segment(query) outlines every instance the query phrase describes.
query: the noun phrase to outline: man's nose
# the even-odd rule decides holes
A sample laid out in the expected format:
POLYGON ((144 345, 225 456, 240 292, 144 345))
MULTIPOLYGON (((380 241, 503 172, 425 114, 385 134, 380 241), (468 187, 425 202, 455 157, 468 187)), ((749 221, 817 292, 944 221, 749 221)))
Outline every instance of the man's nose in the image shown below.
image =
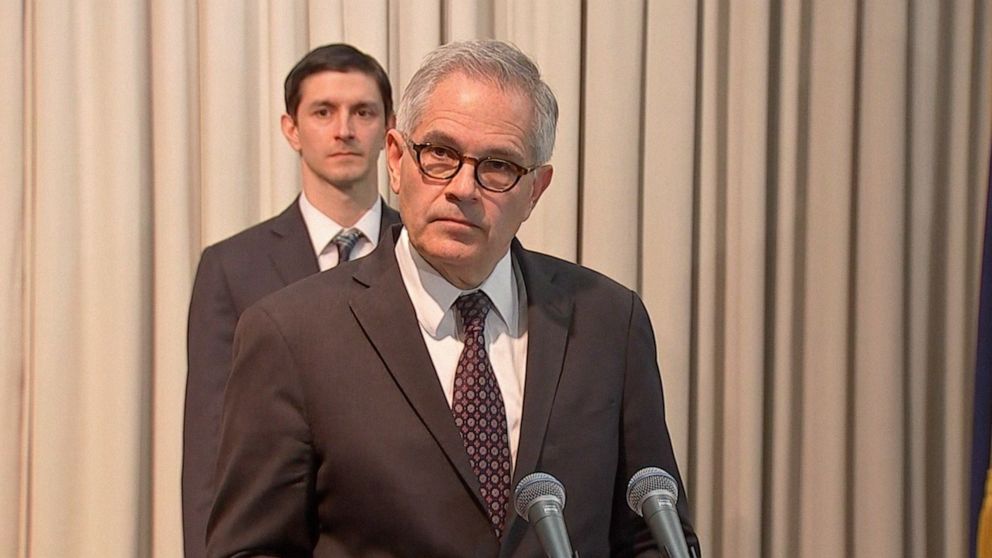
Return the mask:
POLYGON ((352 116, 346 112, 342 112, 336 119, 335 135, 337 137, 349 139, 354 137, 354 128, 352 118, 352 116))
POLYGON ((465 161, 459 170, 448 182, 445 187, 445 192, 449 197, 453 197, 462 200, 475 199, 478 195, 479 188, 475 176, 475 161, 465 161))

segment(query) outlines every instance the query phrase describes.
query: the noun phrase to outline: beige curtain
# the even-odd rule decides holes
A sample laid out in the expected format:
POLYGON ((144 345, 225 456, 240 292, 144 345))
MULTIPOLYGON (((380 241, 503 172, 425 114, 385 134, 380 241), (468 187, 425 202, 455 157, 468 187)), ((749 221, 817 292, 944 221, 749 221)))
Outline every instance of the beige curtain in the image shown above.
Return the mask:
POLYGON ((24 0, 0 4, 1 81, 0 208, 0 449, 0 556, 180 556, 179 494, 186 313, 193 272, 202 248, 281 210, 298 190, 297 161, 278 131, 282 78, 310 46, 347 40, 384 62, 398 94, 430 48, 450 40, 488 36, 513 41, 539 61, 562 108, 552 187, 520 235, 525 244, 599 269, 642 293, 654 319, 667 398, 667 413, 707 557, 965 556, 967 547, 967 476, 977 292, 992 120, 992 0, 587 0, 24 0))

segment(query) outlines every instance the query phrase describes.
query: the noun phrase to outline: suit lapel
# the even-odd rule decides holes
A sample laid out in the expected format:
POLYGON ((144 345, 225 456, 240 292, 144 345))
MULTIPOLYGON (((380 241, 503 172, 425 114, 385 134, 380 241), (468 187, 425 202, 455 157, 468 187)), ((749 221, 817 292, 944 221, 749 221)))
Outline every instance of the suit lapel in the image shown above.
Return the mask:
MULTIPOLYGON (((528 252, 515 240, 512 247, 515 261, 519 266, 526 286, 528 343, 526 375, 520 437, 512 487, 516 486, 523 477, 536 471, 544 445, 547 427, 562 371, 573 310, 573 300, 571 295, 553 283, 554 277, 536 262, 536 258, 528 252)), ((503 556, 511 553, 520 541, 526 528, 525 522, 514 513, 511 503, 508 513, 503 556)))
MULTIPOLYGON (((306 225, 299 207, 299 197, 291 205, 272 221, 271 230, 276 241, 269 252, 270 258, 284 285, 288 285, 308 276, 319 272, 319 266, 306 225)), ((381 218, 379 244, 388 236, 391 226, 400 222, 399 214, 383 201, 381 218)))
POLYGON ((269 252, 269 257, 285 286, 318 272, 319 268, 309 235, 299 207, 298 197, 290 206, 272 221, 271 231, 275 240, 269 252))
POLYGON ((553 283, 553 278, 543 269, 535 264, 534 257, 514 242, 516 260, 520 266, 527 290, 528 318, 528 353, 520 438, 514 478, 514 486, 524 476, 534 471, 537 466, 544 441, 548 421, 562 371, 573 307, 573 301, 570 295, 553 283))
MULTIPOLYGON (((460 433, 457 429, 420 331, 419 323, 399 272, 395 258, 395 235, 387 235, 385 241, 357 267, 354 279, 368 288, 350 300, 350 307, 359 324, 382 359, 400 390, 475 498, 481 512, 486 512, 479 483, 470 465, 460 433)), ((392 232, 397 236, 401 227, 393 227, 392 232)))
MULTIPOLYGON (((349 301, 353 314, 382 359, 397 385, 474 497, 481 513, 486 513, 478 480, 473 471, 421 335, 396 332, 419 332, 420 326, 399 272, 394 254, 395 242, 401 227, 392 227, 376 250, 357 267, 353 278, 367 288, 349 301)), ((572 297, 553 283, 553 278, 514 240, 513 252, 515 261, 520 267, 527 292, 528 355, 520 438, 512 487, 524 476, 536 470, 544 444, 546 431, 562 370, 573 309, 572 297)), ((511 548, 517 544, 525 527, 513 511, 511 502, 507 512, 507 526, 504 536, 511 548)))

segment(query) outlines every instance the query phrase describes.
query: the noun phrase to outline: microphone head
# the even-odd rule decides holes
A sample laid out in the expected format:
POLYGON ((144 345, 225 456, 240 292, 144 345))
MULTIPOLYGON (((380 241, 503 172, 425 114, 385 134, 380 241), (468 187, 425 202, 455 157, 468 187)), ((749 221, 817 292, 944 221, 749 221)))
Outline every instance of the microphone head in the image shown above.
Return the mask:
POLYGON ((678 499, 678 486, 673 476, 658 467, 646 467, 634 474, 629 482, 626 495, 628 505, 638 516, 642 516, 642 505, 647 497, 654 495, 671 499, 673 505, 678 499))
POLYGON ((546 500, 551 498, 563 510, 565 505, 565 490, 563 484, 550 474, 540 472, 536 472, 528 475, 519 482, 514 492, 514 504, 517 514, 528 521, 527 513, 532 504, 539 499, 546 500))

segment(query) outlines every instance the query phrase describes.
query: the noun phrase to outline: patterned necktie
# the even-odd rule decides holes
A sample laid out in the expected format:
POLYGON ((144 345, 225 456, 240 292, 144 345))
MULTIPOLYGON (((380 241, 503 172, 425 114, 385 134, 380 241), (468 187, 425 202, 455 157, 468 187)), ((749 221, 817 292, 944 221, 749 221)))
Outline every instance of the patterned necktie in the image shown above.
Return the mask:
POLYGON ((452 411, 456 425, 461 432, 471 465, 480 482, 482 496, 485 499, 493 528, 498 539, 502 533, 505 509, 509 498, 511 478, 511 460, 504 403, 485 345, 484 326, 491 303, 487 295, 480 291, 460 296, 454 305, 461 317, 464 330, 464 347, 457 364, 452 402, 452 411))
POLYGON ((342 229, 330 242, 336 246, 339 258, 338 259, 338 264, 348 261, 352 250, 357 242, 362 236, 363 233, 357 229, 352 228, 350 229, 342 229))

